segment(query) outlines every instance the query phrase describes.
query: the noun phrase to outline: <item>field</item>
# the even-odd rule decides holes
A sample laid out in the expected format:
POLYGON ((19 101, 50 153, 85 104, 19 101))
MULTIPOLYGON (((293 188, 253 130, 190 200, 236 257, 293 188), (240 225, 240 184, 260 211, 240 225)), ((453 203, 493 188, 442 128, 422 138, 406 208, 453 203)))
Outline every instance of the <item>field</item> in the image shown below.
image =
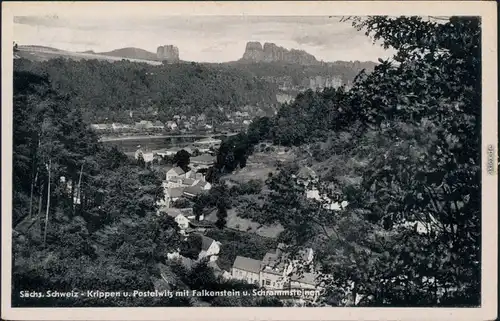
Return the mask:
POLYGON ((270 173, 275 173, 278 162, 283 162, 292 161, 297 158, 293 151, 283 147, 277 146, 273 146, 269 144, 262 144, 256 147, 256 151, 249 157, 245 168, 237 170, 230 174, 224 176, 224 179, 239 183, 246 182, 250 180, 256 179, 264 181, 268 178, 270 173))

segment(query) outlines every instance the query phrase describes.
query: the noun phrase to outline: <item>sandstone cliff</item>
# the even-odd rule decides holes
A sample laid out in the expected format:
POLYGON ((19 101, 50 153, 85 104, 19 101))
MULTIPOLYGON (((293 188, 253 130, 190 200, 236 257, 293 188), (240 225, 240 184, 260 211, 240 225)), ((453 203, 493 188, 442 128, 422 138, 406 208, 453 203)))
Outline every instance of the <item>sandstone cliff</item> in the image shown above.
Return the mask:
POLYGON ((162 46, 157 47, 157 58, 162 61, 173 62, 177 62, 180 60, 179 55, 179 50, 176 46, 170 45, 166 45, 162 46))
POLYGON ((264 43, 264 46, 259 42, 248 42, 245 51, 241 60, 243 61, 256 62, 282 62, 306 65, 314 65, 319 63, 314 56, 302 50, 293 49, 289 50, 273 43, 264 43))

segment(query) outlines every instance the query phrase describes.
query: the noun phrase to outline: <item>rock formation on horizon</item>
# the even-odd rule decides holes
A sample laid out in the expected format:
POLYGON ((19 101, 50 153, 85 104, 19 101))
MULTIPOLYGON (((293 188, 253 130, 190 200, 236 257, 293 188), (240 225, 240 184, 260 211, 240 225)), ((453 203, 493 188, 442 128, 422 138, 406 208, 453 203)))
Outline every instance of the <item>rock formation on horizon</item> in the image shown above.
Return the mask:
POLYGON ((162 61, 173 62, 177 62, 180 60, 179 55, 179 50, 176 46, 170 45, 165 45, 163 46, 159 46, 157 49, 157 55, 158 59, 162 61))
POLYGON ((306 52, 307 51, 293 49, 289 50, 273 43, 264 43, 264 46, 259 42, 248 42, 245 51, 241 60, 243 61, 258 62, 284 62, 305 65, 314 65, 319 63, 314 56, 306 52))

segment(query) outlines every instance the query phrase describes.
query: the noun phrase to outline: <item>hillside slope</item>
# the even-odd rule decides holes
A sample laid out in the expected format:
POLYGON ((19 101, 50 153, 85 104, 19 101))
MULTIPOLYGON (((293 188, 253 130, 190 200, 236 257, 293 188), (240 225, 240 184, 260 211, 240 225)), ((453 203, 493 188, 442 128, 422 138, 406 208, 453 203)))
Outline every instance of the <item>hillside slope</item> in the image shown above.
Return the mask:
POLYGON ((100 52, 96 54, 108 56, 127 58, 130 59, 155 60, 158 60, 157 54, 143 49, 131 47, 125 47, 127 48, 122 48, 114 50, 107 52, 100 52))
POLYGON ((34 62, 24 59, 15 59, 15 71, 30 71, 50 76, 52 86, 62 94, 67 94, 75 109, 80 109, 86 120, 93 122, 108 121, 131 121, 129 113, 134 111, 134 118, 167 121, 177 114, 189 116, 204 113, 209 117, 223 120, 226 112, 235 111, 245 106, 259 106, 268 107, 276 104, 276 87, 256 78, 250 73, 244 71, 213 66, 207 66, 193 63, 152 66, 144 63, 136 63, 128 61, 118 61, 111 63, 106 61, 90 60, 76 61, 58 58, 42 62, 34 62))

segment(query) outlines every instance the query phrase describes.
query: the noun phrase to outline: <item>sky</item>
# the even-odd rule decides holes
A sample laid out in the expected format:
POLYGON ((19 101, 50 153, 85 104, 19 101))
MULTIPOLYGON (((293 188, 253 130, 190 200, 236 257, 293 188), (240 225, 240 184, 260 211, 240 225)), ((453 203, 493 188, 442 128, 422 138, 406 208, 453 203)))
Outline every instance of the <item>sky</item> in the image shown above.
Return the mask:
POLYGON ((375 61, 379 58, 386 58, 392 56, 391 52, 383 49, 380 45, 375 43, 361 31, 357 31, 349 22, 341 22, 339 16, 185 16, 142 16, 122 18, 115 16, 111 17, 51 16, 14 16, 14 40, 20 45, 42 45, 70 51, 81 51, 92 50, 96 52, 103 52, 126 47, 136 47, 156 53, 156 48, 161 45, 173 45, 178 46, 181 60, 204 62, 224 62, 237 60, 242 57, 247 41, 271 42, 288 49, 300 49, 314 55, 318 60, 329 61, 375 61))

